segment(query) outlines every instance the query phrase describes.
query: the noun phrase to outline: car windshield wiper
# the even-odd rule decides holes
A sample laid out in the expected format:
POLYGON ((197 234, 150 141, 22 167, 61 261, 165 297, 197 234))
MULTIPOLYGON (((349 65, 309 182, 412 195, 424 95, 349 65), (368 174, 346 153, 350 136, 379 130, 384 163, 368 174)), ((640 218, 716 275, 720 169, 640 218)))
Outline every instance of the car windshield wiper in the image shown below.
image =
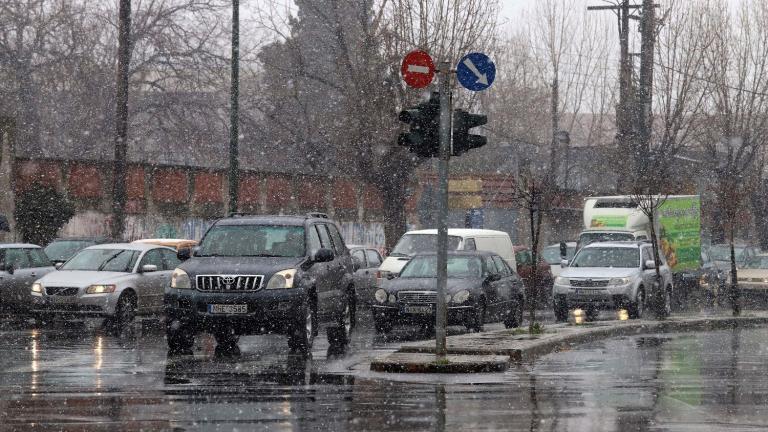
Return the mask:
POLYGON ((102 271, 107 265, 110 262, 120 255, 125 252, 125 250, 121 250, 107 259, 98 267, 97 271, 102 271))

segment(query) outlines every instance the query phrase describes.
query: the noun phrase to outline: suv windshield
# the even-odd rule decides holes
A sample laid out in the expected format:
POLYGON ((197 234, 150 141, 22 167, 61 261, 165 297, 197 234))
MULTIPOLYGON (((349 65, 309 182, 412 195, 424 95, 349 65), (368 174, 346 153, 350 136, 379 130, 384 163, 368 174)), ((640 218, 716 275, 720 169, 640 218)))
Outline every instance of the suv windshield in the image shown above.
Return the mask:
MULTIPOLYGON (((420 253, 431 252, 433 253, 437 251, 437 234, 405 234, 396 245, 390 254, 392 256, 412 256, 420 253)), ((448 250, 456 250, 460 244, 461 238, 456 236, 448 236, 448 250)))
POLYGON ((212 228, 205 236, 201 243, 198 256, 281 257, 306 257, 305 236, 304 226, 259 225, 219 225, 212 228))
POLYGON ((574 267, 605 267, 628 268, 634 268, 639 267, 639 249, 623 247, 596 247, 582 249, 575 257, 571 266, 574 267))
MULTIPOLYGON (((717 261, 730 261, 730 247, 727 245, 718 245, 710 248, 709 252, 712 260, 717 261)), ((745 248, 736 246, 735 245, 734 250, 736 260, 739 261, 743 259, 742 255, 743 255, 745 248)))
POLYGON ((768 269, 768 256, 753 256, 748 259, 743 268, 756 269, 768 269))
POLYGON ((580 235, 578 243, 578 247, 580 248, 589 244, 597 242, 622 241, 630 241, 635 240, 634 236, 630 233, 610 232, 585 232, 580 235))
POLYGON ((111 272, 131 272, 139 255, 139 251, 120 249, 86 249, 79 252, 63 265, 60 270, 108 271, 111 272))
POLYGON ((65 261, 72 257, 77 252, 89 246, 95 245, 93 241, 83 240, 64 240, 60 241, 55 241, 44 248, 44 252, 51 260, 58 261, 65 261))
MULTIPOLYGON (((453 257, 449 256, 447 263, 448 278, 480 278, 482 275, 482 265, 479 257, 471 256, 465 256, 453 257)), ((400 278, 436 278, 437 260, 437 256, 424 256, 417 257, 408 262, 400 274, 400 278)))

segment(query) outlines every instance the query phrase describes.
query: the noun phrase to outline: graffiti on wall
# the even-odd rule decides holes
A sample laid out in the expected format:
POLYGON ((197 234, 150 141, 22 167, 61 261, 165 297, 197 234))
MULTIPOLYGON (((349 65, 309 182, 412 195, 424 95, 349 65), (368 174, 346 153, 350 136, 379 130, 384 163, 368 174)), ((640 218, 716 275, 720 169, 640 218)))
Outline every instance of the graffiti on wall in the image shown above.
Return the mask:
POLYGON ((385 248, 385 233, 383 223, 375 222, 366 223, 348 222, 339 222, 341 233, 344 239, 347 244, 361 245, 381 248, 385 248))
MULTIPOLYGON (((199 240, 214 221, 198 218, 170 219, 157 215, 128 215, 125 220, 123 240, 128 241, 144 238, 182 238, 199 240)), ((60 235, 66 237, 82 236, 87 237, 109 236, 110 232, 111 218, 110 214, 93 211, 84 211, 76 214, 60 231, 60 235)))

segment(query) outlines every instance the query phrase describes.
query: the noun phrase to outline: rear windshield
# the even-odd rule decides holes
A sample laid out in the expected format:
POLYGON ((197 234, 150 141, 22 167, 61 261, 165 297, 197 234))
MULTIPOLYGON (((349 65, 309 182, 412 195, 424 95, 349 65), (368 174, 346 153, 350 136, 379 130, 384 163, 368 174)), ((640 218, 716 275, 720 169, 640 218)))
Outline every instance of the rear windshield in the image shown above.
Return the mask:
POLYGON ((250 257, 301 257, 306 256, 305 231, 303 226, 261 225, 220 225, 212 228, 205 236, 201 243, 198 256, 227 256, 250 257))
MULTIPOLYGON (((447 263, 448 278, 480 278, 482 275, 482 264, 479 257, 469 256, 449 257, 447 263)), ((436 278, 437 260, 435 255, 416 257, 408 262, 400 274, 400 278, 436 278)))
POLYGON ((104 271, 113 272, 131 272, 139 255, 139 251, 120 249, 86 249, 79 252, 63 265, 60 270, 104 271))
POLYGON ((570 267, 603 267, 626 268, 635 268, 639 267, 639 250, 635 248, 617 247, 607 248, 609 247, 593 247, 582 249, 575 257, 570 267))
MULTIPOLYGON (((413 256, 420 253, 437 252, 437 234, 405 234, 396 245, 389 256, 413 256)), ((461 241, 461 237, 455 236, 448 236, 448 250, 457 250, 461 241)))
POLYGON ((51 260, 58 261, 65 261, 72 257, 77 252, 87 247, 96 244, 92 241, 84 240, 63 240, 61 241, 55 241, 44 248, 44 252, 51 260))
MULTIPOLYGON (((559 265, 561 260, 560 253, 560 249, 559 245, 555 246, 551 246, 547 247, 542 250, 542 255, 545 261, 549 264, 555 264, 559 265)), ((576 248, 574 247, 566 247, 566 259, 571 260, 575 254, 576 248)))

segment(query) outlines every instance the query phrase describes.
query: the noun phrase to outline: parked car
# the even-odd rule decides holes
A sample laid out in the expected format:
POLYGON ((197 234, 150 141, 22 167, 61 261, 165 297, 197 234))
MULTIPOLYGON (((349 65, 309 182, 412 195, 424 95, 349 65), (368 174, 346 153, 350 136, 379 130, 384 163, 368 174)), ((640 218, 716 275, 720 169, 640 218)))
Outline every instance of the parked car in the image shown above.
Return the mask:
POLYGON ((85 248, 93 245, 109 243, 114 243, 111 239, 104 237, 67 237, 65 238, 58 238, 46 246, 44 250, 46 254, 54 264, 59 264, 63 263, 80 251, 85 248))
MULTIPOLYGON (((304 216, 257 216, 241 215, 220 219, 209 228, 192 257, 176 268, 165 296, 166 334, 169 351, 176 353, 190 353, 196 333, 205 332, 214 334, 219 352, 239 352, 237 344, 240 335, 274 333, 287 334, 290 349, 305 354, 310 353, 321 319, 333 322, 327 333, 329 341, 335 346, 346 345, 353 322, 355 303, 352 259, 335 223, 320 213, 304 216)), ((179 257, 183 259, 189 256, 180 252, 179 257)))
MULTIPOLYGON (((537 258, 537 281, 536 285, 538 289, 537 304, 550 304, 552 292, 553 279, 549 264, 540 254, 537 258)), ((524 281, 526 286, 530 287, 532 282, 533 272, 533 262, 532 253, 529 247, 520 245, 514 246, 515 258, 517 266, 516 270, 518 274, 524 281)))
MULTIPOLYGON (((589 320, 596 319, 598 309, 627 309, 630 318, 639 318, 643 316, 647 299, 654 282, 656 273, 651 244, 647 242, 629 241, 625 242, 598 242, 583 246, 576 254, 573 260, 554 281, 554 310, 557 321, 566 321, 569 309, 580 308, 584 309, 589 320)), ((662 277, 661 286, 665 288, 665 302, 667 313, 670 309, 673 292, 672 273, 662 254, 659 269, 662 277)))
MULTIPOLYGON (((522 322, 525 298, 522 280, 497 253, 480 251, 450 251, 448 255, 447 307, 447 324, 452 325, 462 325, 480 332, 486 322, 503 321, 507 328, 518 327, 522 322)), ((388 333, 395 324, 417 324, 433 326, 435 322, 437 254, 417 254, 407 263, 398 276, 384 281, 375 294, 376 303, 372 305, 375 328, 378 333, 388 333)))
POLYGON ((749 258, 745 263, 743 268, 739 269, 737 273, 739 286, 741 290, 755 294, 763 294, 768 293, 768 253, 761 253, 749 258))
POLYGON ((180 262, 174 249, 148 244, 126 244, 119 243, 91 246, 80 251, 60 267, 59 271, 50 273, 36 281, 31 288, 31 302, 34 313, 43 320, 59 315, 89 317, 105 317, 107 327, 118 332, 131 325, 136 315, 156 314, 162 311, 164 288, 170 281, 172 271, 180 262))
MULTIPOLYGON (((506 232, 483 229, 468 229, 448 228, 448 250, 461 250, 472 251, 476 250, 493 252, 501 256, 511 268, 515 269, 516 265, 512 243, 509 236, 506 232)), ((435 253, 437 249, 437 229, 432 229, 409 231, 403 235, 379 268, 379 282, 391 274, 398 274, 411 257, 420 253, 435 253)))
POLYGON ((15 313, 26 313, 30 312, 29 294, 32 284, 39 278, 55 270, 55 268, 40 246, 29 244, 0 244, 0 306, 4 311, 15 313))
MULTIPOLYGON (((542 257, 550 266, 550 271, 553 277, 559 276, 562 270, 561 263, 562 258, 561 255, 560 244, 555 244, 544 247, 542 250, 542 257)), ((572 260, 576 252, 577 244, 574 240, 569 242, 565 242, 566 248, 566 255, 564 258, 567 260, 572 260)))
POLYGON ((368 247, 353 245, 348 246, 355 267, 354 282, 356 293, 357 304, 360 305, 364 304, 369 306, 374 300, 374 292, 376 288, 376 273, 383 260, 377 249, 368 247))
MULTIPOLYGON (((719 268, 730 273, 731 265, 730 245, 726 243, 713 245, 708 250, 712 260, 719 268)), ((737 267, 741 267, 752 257, 760 253, 759 248, 742 243, 738 243, 734 245, 734 250, 737 267)))
MULTIPOLYGON (((695 301, 708 306, 712 306, 723 301, 729 281, 727 279, 729 273, 719 268, 711 258, 707 250, 702 249, 701 254, 701 263, 698 269, 683 271, 674 275, 675 297, 673 303, 680 309, 684 309, 690 306, 695 301)), ((741 276, 741 270, 738 275, 741 276)))
POLYGON ((184 239, 176 239, 164 238, 162 239, 141 239, 133 241, 132 243, 151 244, 169 247, 175 249, 177 252, 183 249, 189 249, 191 255, 191 249, 197 246, 198 242, 194 240, 184 239))

